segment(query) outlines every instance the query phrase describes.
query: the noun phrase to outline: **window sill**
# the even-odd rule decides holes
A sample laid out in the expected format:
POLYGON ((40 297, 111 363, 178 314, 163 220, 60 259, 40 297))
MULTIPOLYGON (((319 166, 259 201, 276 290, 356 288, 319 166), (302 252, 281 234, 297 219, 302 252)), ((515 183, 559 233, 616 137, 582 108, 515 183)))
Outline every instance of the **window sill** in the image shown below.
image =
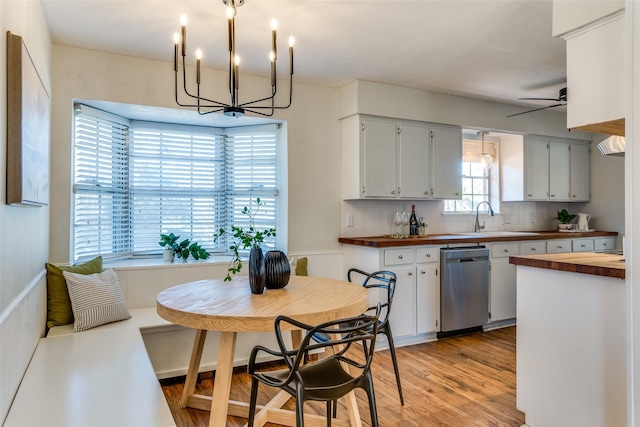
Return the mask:
POLYGON ((103 267, 108 268, 114 268, 118 270, 129 270, 155 268, 187 268, 200 266, 200 267, 224 265, 228 265, 232 258, 231 256, 215 255, 217 256, 212 256, 206 260, 199 260, 189 259, 185 263, 181 259, 177 259, 173 262, 165 261, 160 257, 148 258, 137 258, 119 259, 111 261, 105 259, 103 267))

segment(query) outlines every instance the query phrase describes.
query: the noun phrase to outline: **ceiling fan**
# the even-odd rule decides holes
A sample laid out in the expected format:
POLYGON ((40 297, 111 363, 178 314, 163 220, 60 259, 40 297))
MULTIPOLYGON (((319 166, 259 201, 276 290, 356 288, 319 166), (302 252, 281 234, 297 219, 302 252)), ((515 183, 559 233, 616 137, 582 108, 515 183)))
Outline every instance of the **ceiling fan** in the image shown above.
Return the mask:
POLYGON ((519 98, 519 100, 529 100, 552 101, 560 102, 560 103, 535 109, 522 112, 506 116, 507 118, 542 110, 556 107, 566 105, 567 101, 567 88, 566 87, 559 89, 559 94, 557 98, 519 98))

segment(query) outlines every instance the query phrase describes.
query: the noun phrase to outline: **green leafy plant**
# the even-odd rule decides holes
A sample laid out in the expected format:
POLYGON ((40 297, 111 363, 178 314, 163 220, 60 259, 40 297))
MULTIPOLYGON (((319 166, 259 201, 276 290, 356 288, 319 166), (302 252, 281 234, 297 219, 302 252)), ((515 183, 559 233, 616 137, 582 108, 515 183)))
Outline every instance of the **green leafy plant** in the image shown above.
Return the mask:
POLYGON ((232 259, 229 264, 228 273, 224 280, 227 281, 232 281, 231 275, 235 275, 241 271, 243 266, 240 251, 253 248, 260 248, 260 244, 267 238, 276 236, 276 229, 272 228, 261 230, 256 229, 254 225, 254 219, 260 208, 263 204, 259 198, 255 199, 255 210, 253 210, 253 202, 251 208, 245 206, 241 213, 248 216, 249 220, 249 225, 247 229, 240 226, 232 225, 230 232, 222 228, 214 234, 214 241, 218 242, 218 239, 228 234, 233 241, 229 247, 232 253, 232 259))
POLYGON ((203 248, 196 242, 191 242, 188 238, 178 243, 180 236, 176 236, 172 233, 168 234, 161 234, 159 245, 172 251, 173 255, 186 261, 190 255, 196 260, 209 258, 210 256, 209 252, 203 248))
POLYGON ((575 214, 571 214, 565 209, 560 210, 562 211, 557 211, 557 215, 556 219, 557 219, 563 224, 569 224, 576 216, 575 214))

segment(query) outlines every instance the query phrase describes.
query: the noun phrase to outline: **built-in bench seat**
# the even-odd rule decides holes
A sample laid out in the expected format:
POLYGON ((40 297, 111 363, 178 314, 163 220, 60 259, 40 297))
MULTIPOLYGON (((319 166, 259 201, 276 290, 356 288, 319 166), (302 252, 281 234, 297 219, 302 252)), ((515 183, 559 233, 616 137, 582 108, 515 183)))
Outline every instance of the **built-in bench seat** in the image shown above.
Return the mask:
POLYGON ((57 427, 115 427, 153 427, 176 426, 150 360, 141 332, 154 328, 176 327, 158 316, 155 307, 130 309, 132 318, 124 321, 112 323, 79 333, 72 333, 73 325, 60 326, 51 329, 47 337, 40 340, 21 383, 5 422, 4 427, 57 427))

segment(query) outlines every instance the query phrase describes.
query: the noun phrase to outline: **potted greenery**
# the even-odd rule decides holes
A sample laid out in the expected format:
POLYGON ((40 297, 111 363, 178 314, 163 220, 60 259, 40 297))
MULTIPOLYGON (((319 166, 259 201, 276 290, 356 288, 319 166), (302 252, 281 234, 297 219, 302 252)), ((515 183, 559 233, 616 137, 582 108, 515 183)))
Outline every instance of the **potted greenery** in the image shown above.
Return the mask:
POLYGON ((571 229, 572 225, 570 224, 573 219, 574 219, 576 215, 572 214, 571 214, 565 209, 560 210, 562 211, 557 211, 557 215, 556 220, 557 218, 560 222, 559 226, 558 224, 558 229, 561 230, 567 230, 571 229))
POLYGON ((259 198, 255 199, 255 210, 252 208, 244 207, 241 213, 248 216, 249 223, 247 228, 232 224, 230 232, 222 228, 214 234, 214 242, 225 235, 229 235, 233 242, 228 246, 232 253, 232 259, 229 264, 228 273, 224 280, 227 281, 232 281, 231 275, 235 275, 241 271, 243 267, 240 252, 246 249, 250 249, 249 266, 249 278, 251 289, 253 293, 262 293, 265 282, 265 276, 262 250, 260 246, 266 238, 276 236, 276 232, 275 228, 271 228, 264 230, 256 229, 254 223, 254 219, 260 208, 263 204, 259 198))
POLYGON ((196 260, 209 258, 210 255, 208 251, 200 246, 197 242, 192 242, 188 239, 185 239, 179 243, 178 242, 180 236, 176 236, 172 233, 167 234, 161 234, 159 245, 166 248, 162 259, 173 262, 174 256, 181 257, 185 263, 190 255, 196 260))

